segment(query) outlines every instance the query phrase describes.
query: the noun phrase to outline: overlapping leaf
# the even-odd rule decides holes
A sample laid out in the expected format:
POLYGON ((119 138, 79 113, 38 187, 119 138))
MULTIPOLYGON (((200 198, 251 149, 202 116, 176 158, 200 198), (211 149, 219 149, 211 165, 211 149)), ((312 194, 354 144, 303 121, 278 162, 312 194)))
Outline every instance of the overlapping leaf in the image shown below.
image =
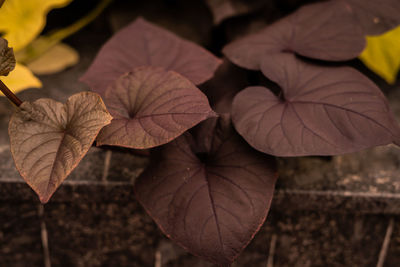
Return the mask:
POLYGON ((65 178, 77 165, 87 152, 101 128, 111 121, 111 116, 107 111, 101 99, 97 94, 89 92, 72 95, 64 105, 51 99, 40 99, 32 103, 24 102, 10 120, 9 129, 11 151, 17 168, 22 176, 38 195, 42 203, 46 203, 65 178))
POLYGON ((172 70, 186 77, 195 84, 199 84, 204 82, 212 77, 214 72, 220 64, 220 60, 201 47, 191 42, 184 40, 173 34, 140 18, 135 21, 115 34, 102 48, 91 66, 81 79, 91 87, 91 89, 103 95, 107 87, 120 76, 136 67, 147 66, 163 67, 167 70, 172 70))
POLYGON ((8 47, 8 41, 0 37, 0 76, 7 76, 11 70, 12 71, 15 67, 16 61, 14 56, 13 49, 8 47))
POLYGON ((210 107, 206 96, 188 80, 179 74, 172 71, 165 71, 164 69, 155 67, 140 67, 135 69, 131 72, 121 76, 107 89, 105 99, 106 104, 110 112, 114 118, 111 124, 105 127, 98 136, 97 143, 99 145, 107 144, 140 149, 152 147, 167 143, 180 135, 185 131, 207 118, 215 115, 210 107))
POLYGON ((367 44, 366 48, 363 52, 359 57, 368 68, 369 68, 384 79, 390 84, 394 84, 396 80, 400 67, 400 26, 386 33, 379 36, 367 36, 367 44))
POLYGON ((271 202, 276 178, 274 174, 274 165, 271 158, 252 149, 227 125, 212 128, 213 123, 206 121, 207 133, 216 133, 212 137, 209 144, 201 144, 205 138, 199 138, 200 142, 195 142, 193 137, 187 134, 162 147, 149 167, 139 178, 135 186, 135 190, 137 198, 157 223, 166 235, 194 254, 216 263, 220 266, 228 266, 250 241, 264 222, 271 202))
POLYGON ((351 59, 357 57, 362 51, 365 45, 365 39, 362 32, 349 8, 342 1, 330 1, 303 6, 292 14, 267 27, 261 31, 228 44, 223 51, 226 56, 234 63, 242 67, 255 70, 259 70, 261 61, 269 55, 278 54, 282 54, 287 51, 294 52, 300 55, 312 58, 324 60, 339 61, 351 59))
POLYGON ((17 51, 25 46, 32 41, 33 41, 36 36, 40 34, 44 27, 47 13, 52 9, 61 7, 67 5, 71 0, 13 0, 5 2, 1 9, 0 16, 0 31, 6 35, 2 36, 7 39, 16 52, 17 51))
POLYGON ((336 68, 315 66, 298 60, 291 53, 284 56, 271 56, 268 63, 261 66, 263 73, 281 86, 283 90, 284 101, 280 99, 265 87, 250 87, 242 91, 235 97, 232 110, 234 124, 239 133, 255 148, 266 153, 278 156, 329 155, 348 153, 374 146, 400 142, 400 129, 392 113, 384 96, 374 84, 356 70, 346 67, 336 68))
POLYGON ((392 29, 400 24, 400 1, 396 0, 372 0, 368 1, 362 0, 335 0, 338 1, 344 1, 351 9, 360 25, 361 25, 366 35, 376 35, 381 34, 387 31, 392 29))

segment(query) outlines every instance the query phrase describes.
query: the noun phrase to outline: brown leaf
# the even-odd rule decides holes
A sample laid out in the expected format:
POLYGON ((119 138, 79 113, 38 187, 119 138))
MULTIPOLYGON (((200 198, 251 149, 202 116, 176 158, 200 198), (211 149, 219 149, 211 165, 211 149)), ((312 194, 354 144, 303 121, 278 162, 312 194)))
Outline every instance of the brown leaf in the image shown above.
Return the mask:
POLYGON ((187 79, 181 75, 173 71, 165 71, 164 69, 156 67, 140 67, 135 69, 131 72, 121 76, 107 89, 105 100, 107 107, 114 118, 111 124, 102 130, 97 139, 97 145, 114 145, 139 149, 149 148, 164 144, 174 139, 190 128, 209 117, 215 116, 209 105, 207 97, 193 84, 187 79))
POLYGON ((38 195, 42 203, 46 203, 58 187, 77 165, 87 152, 101 128, 110 123, 112 118, 107 111, 103 102, 97 94, 90 92, 84 92, 71 96, 64 105, 51 99, 40 99, 32 103, 24 102, 10 120, 9 127, 11 150, 16 166, 21 175, 38 195))
POLYGON ((15 68, 16 62, 13 51, 13 49, 8 47, 8 41, 2 38, 0 38, 0 76, 7 76, 11 70, 12 71, 15 68))

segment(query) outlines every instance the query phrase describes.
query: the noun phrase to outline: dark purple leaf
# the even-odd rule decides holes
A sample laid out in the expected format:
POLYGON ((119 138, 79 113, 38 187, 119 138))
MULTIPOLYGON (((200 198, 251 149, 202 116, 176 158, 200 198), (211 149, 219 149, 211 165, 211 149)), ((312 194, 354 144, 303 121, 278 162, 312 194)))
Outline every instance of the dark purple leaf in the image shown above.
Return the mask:
POLYGON ((346 2, 352 10, 355 16, 360 24, 363 28, 365 34, 370 35, 376 35, 381 34, 385 32, 394 28, 400 24, 400 0, 371 0, 367 1, 363 0, 337 0, 346 2))
POLYGON ((232 100, 237 93, 248 85, 247 76, 247 71, 243 69, 236 66, 229 61, 225 59, 221 65, 216 72, 213 78, 201 85, 200 88, 207 96, 213 109, 218 113, 230 113, 232 100))
POLYGON ((267 1, 263 0, 206 0, 206 3, 212 11, 214 19, 214 24, 218 24, 225 19, 233 16, 242 15, 246 14, 261 8, 265 5, 267 1))
POLYGON ((195 84, 199 84, 204 82, 212 77, 214 72, 222 61, 217 58, 206 50, 194 43, 184 40, 173 34, 140 18, 132 23, 115 34, 101 49, 96 58, 88 70, 81 79, 91 87, 91 89, 103 95, 108 86, 120 76, 136 67, 143 66, 154 66, 176 71, 190 80, 195 84))
POLYGON ((97 139, 97 145, 113 145, 141 149, 152 147, 167 143, 182 134, 183 132, 209 117, 215 116, 209 105, 207 97, 187 79, 179 74, 172 71, 165 71, 164 69, 155 67, 138 67, 134 71, 121 76, 108 88, 105 94, 105 102, 107 107, 113 118, 111 124, 102 129, 97 139))
POLYGON ((137 198, 167 236, 172 239, 192 253, 222 266, 229 266, 242 250, 250 241, 263 223, 267 215, 273 194, 274 186, 276 180, 274 164, 271 158, 252 149, 232 130, 230 124, 221 124, 213 130, 212 120, 208 120, 203 126, 209 129, 205 132, 215 132, 210 143, 199 138, 200 142, 195 142, 191 135, 186 134, 161 148, 150 166, 139 178, 135 186, 135 190, 137 198), (208 151, 203 150, 208 147, 208 151))
POLYGON ((330 1, 326 2, 318 3, 303 6, 294 13, 265 28, 264 30, 233 42, 225 47, 223 51, 226 56, 234 63, 242 67, 255 70, 260 69, 260 64, 263 59, 268 57, 268 55, 281 54, 286 51, 294 52, 300 55, 316 59, 336 61, 348 60, 356 57, 361 53, 365 46, 365 39, 361 30, 350 10, 343 2, 337 1, 330 1))
POLYGON ((283 90, 283 101, 266 88, 262 87, 250 87, 240 92, 234 99, 232 111, 233 120, 235 127, 242 136, 255 148, 266 153, 278 156, 331 155, 347 153, 378 145, 385 145, 394 142, 398 144, 400 140, 400 129, 388 105, 387 100, 377 86, 356 70, 346 67, 321 67, 306 63, 296 58, 291 54, 268 57, 268 64, 262 64, 261 68, 264 74, 280 85, 283 90))

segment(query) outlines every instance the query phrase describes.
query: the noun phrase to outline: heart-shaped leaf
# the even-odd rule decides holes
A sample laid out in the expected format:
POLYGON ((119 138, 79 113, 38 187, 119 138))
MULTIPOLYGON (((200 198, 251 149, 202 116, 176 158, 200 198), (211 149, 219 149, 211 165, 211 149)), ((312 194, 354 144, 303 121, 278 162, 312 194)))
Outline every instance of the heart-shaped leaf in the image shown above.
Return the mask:
POLYGON ((400 26, 386 33, 379 36, 367 36, 367 47, 362 53, 359 58, 366 66, 377 74, 384 79, 390 84, 394 84, 396 80, 400 67, 400 26))
POLYGON ((39 99, 32 103, 25 101, 11 118, 9 125, 9 131, 12 154, 17 168, 24 179, 38 195, 42 203, 46 203, 65 178, 77 165, 87 152, 101 128, 111 122, 111 116, 107 111, 101 99, 96 93, 84 92, 71 96, 64 105, 51 99, 39 99))
POLYGON ((164 69, 155 67, 140 67, 135 69, 131 72, 121 76, 107 89, 105 99, 106 105, 113 117, 111 124, 105 127, 100 133, 97 139, 97 145, 113 145, 141 149, 154 147, 169 142, 183 133, 183 132, 209 117, 216 116, 210 107, 206 96, 187 79, 179 74, 172 71, 165 71, 164 69))
MULTIPOLYGON (((194 254, 222 266, 230 266, 230 264, 250 241, 261 226, 266 218, 273 194, 275 180, 273 159, 252 149, 231 129, 230 125, 223 124, 216 128, 209 128, 207 132, 215 133, 210 143, 210 150, 205 151, 201 148, 209 147, 194 141, 191 135, 186 134, 170 143, 160 149, 151 164, 139 178, 135 186, 135 190, 137 198, 167 236, 194 254)), ((214 125, 206 121, 206 127, 214 125)))
POLYGON ((135 21, 115 34, 102 48, 91 66, 81 79, 91 87, 91 89, 103 95, 108 86, 120 76, 136 67, 147 66, 163 67, 167 70, 174 70, 189 79, 195 84, 200 84, 211 78, 213 74, 221 62, 220 60, 203 48, 191 42, 184 40, 173 34, 140 18, 135 21))
POLYGON ((242 91, 235 97, 232 109, 234 125, 240 134, 255 148, 266 153, 278 156, 329 155, 348 153, 374 146, 400 142, 400 129, 391 112, 386 99, 377 86, 356 70, 346 67, 322 67, 306 63, 296 58, 291 54, 268 57, 268 64, 262 64, 261 68, 264 74, 282 87, 283 91, 283 101, 266 88, 262 87, 250 87, 242 91))
POLYGON ((8 47, 8 41, 0 37, 0 76, 7 76, 15 67, 16 61, 14 56, 13 49, 8 47))
POLYGON ((351 59, 357 57, 362 51, 365 45, 365 39, 361 30, 349 8, 341 1, 329 1, 327 2, 318 3, 307 5, 302 7, 292 14, 267 27, 263 30, 259 32, 240 39, 229 44, 224 48, 223 53, 234 63, 242 67, 255 70, 259 70, 261 61, 269 55, 274 54, 284 54, 281 52, 290 51, 306 57, 324 60, 339 61, 351 59))
POLYGON ((369 1, 361 0, 341 0, 348 4, 357 19, 359 23, 363 28, 365 35, 377 35, 392 29, 400 24, 400 1, 396 0, 373 0, 369 1))

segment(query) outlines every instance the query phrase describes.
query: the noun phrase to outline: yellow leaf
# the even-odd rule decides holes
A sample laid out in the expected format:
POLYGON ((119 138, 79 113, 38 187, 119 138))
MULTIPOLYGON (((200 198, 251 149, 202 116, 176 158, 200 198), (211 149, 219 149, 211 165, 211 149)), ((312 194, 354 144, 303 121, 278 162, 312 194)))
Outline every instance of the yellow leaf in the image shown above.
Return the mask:
MULTIPOLYGON (((30 88, 38 88, 42 87, 42 84, 38 78, 36 78, 28 68, 22 65, 17 63, 15 69, 8 74, 10 75, 3 77, 1 77, 1 79, 7 86, 11 90, 15 93, 17 93, 23 90, 30 88)), ((1 92, 0 95, 4 96, 1 92)))
POLYGON ((400 26, 381 35, 377 36, 367 36, 367 45, 365 49, 359 57, 367 67, 384 79, 390 84, 394 84, 396 80, 397 75, 400 68, 400 26))
POLYGON ((71 47, 63 43, 59 43, 51 48, 34 61, 30 62, 27 66, 32 72, 39 75, 56 73, 76 64, 79 60, 79 54, 71 47))
POLYGON ((22 48, 35 39, 36 36, 43 30, 46 20, 47 13, 52 9, 62 7, 70 3, 73 0, 7 0, 1 8, 0 13, 0 31, 5 33, 3 37, 9 41, 9 45, 16 51, 22 48))

